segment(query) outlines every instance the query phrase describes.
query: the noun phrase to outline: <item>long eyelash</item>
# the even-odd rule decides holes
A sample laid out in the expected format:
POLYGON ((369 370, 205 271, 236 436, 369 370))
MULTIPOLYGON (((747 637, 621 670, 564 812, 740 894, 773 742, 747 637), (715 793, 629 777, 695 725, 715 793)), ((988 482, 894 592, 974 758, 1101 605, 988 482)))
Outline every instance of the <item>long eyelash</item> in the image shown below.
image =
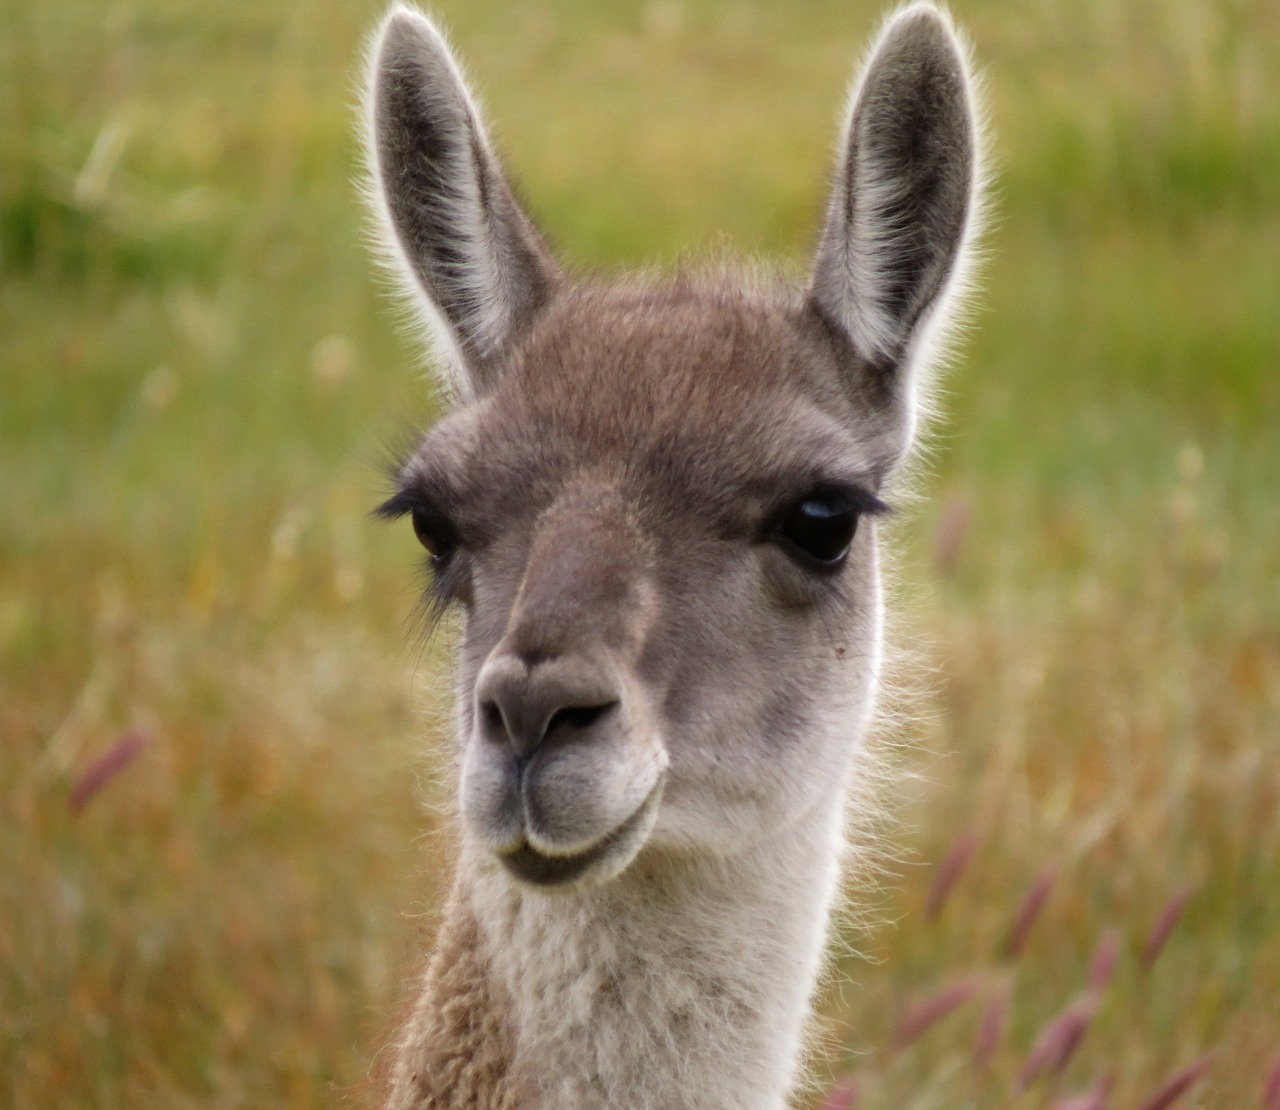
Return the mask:
POLYGON ((767 541, 787 514, 802 501, 818 495, 831 500, 842 510, 852 510, 859 514, 871 516, 893 514, 895 510, 863 486, 845 482, 816 482, 776 503, 771 511, 766 514, 764 526, 760 533, 760 540, 767 541))
MULTIPOLYGON (((429 557, 423 561, 423 572, 426 582, 421 594, 419 617, 424 637, 429 639, 453 602, 457 599, 459 567, 457 559, 451 559, 443 566, 436 565, 429 557)), ((393 521, 409 515, 416 511, 432 511, 432 504, 412 488, 402 488, 372 510, 372 515, 382 520, 393 521)))
MULTIPOLYGON (((445 620, 451 608, 451 599, 440 594, 435 588, 433 582, 429 581, 427 588, 420 591, 412 611, 406 618, 406 623, 410 630, 409 640, 416 644, 419 661, 427 653, 440 631, 447 624, 445 620)), ((430 571, 427 578, 431 578, 430 571)))
POLYGON ((863 515, 880 515, 893 514, 896 510, 864 487, 849 484, 835 483, 827 485, 817 485, 813 491, 830 495, 845 509, 851 509, 863 515))
POLYGON ((410 491, 402 489, 377 506, 371 513, 382 520, 394 520, 410 514, 416 508, 422 508, 421 499, 414 496, 410 491))
POLYGON ((456 564, 451 564, 439 569, 433 566, 429 559, 424 561, 423 570, 426 583, 421 595, 421 617, 427 637, 434 635, 436 628, 456 599, 455 573, 451 575, 451 571, 456 571, 456 564))

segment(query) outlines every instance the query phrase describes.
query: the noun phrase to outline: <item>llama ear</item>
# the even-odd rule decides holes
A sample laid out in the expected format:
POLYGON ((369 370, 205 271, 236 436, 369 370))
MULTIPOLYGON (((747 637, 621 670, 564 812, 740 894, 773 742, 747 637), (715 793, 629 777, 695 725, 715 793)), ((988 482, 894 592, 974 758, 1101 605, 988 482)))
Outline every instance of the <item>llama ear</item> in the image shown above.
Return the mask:
POLYGON ((470 397, 491 385, 493 355, 528 323, 551 296, 559 272, 536 229, 520 208, 493 153, 478 112, 446 41, 428 18, 412 7, 397 4, 389 11, 374 40, 368 74, 366 141, 373 203, 386 256, 403 281, 457 393, 470 397))
POLYGON ((895 411, 895 457, 905 453, 914 432, 922 362, 928 362, 930 338, 946 325, 954 292, 962 285, 976 224, 978 141, 966 55, 947 17, 930 4, 918 2, 888 20, 853 91, 841 143, 838 169, 809 292, 811 306, 850 342, 857 357, 854 372, 874 381, 874 396, 887 399, 895 411))

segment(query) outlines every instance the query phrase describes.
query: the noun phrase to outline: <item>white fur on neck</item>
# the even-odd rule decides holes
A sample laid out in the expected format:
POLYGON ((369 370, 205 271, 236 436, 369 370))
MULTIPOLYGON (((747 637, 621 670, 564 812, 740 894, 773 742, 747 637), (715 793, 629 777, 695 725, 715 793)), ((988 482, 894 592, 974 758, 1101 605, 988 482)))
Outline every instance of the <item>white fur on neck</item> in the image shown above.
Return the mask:
POLYGON ((778 835, 730 859, 638 860, 624 876, 599 889, 544 893, 517 886, 490 858, 465 858, 462 867, 494 977, 512 1000, 516 1076, 538 1094, 538 1110, 625 1106, 633 1110, 697 1107, 702 1110, 773 1110, 785 1106, 799 1058, 809 999, 821 968, 832 901, 838 888, 843 845, 843 791, 835 788, 814 810, 778 835))

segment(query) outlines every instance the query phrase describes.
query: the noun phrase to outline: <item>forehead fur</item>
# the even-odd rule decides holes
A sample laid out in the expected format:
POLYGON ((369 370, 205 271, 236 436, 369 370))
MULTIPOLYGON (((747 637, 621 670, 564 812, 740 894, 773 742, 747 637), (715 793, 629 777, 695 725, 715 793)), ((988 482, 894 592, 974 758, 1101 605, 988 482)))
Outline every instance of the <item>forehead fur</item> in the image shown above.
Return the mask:
POLYGON ((544 500, 576 474, 591 473, 632 485, 699 486, 699 503, 776 495, 778 485, 843 477, 878 485, 874 407, 849 394, 838 361, 851 355, 794 293, 758 282, 730 284, 717 278, 682 277, 666 284, 588 285, 564 292, 502 360, 493 390, 449 416, 427 439, 409 469, 420 482, 453 491, 460 501, 481 494, 493 510, 504 489, 522 504, 544 500))
POLYGON ((785 289, 762 284, 730 283, 699 277, 683 277, 666 284, 631 284, 581 287, 554 302, 514 353, 508 377, 512 389, 541 410, 576 411, 607 422, 611 410, 663 424, 684 421, 691 415, 701 421, 733 408, 729 401, 783 394, 806 395, 825 406, 839 406, 842 400, 834 367, 835 347, 818 321, 785 289))

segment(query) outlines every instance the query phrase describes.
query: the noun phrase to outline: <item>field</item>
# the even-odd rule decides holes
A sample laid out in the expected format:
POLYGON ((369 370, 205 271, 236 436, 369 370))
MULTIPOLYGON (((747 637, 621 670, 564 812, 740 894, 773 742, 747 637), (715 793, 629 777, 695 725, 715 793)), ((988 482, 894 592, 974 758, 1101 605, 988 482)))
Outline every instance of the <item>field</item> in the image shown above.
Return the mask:
MULTIPOLYGON (((450 715, 446 653, 416 640, 413 537, 372 521, 386 451, 433 413, 419 355, 365 256, 352 130, 354 77, 377 3, 6 0, 0 8, 0 1039, 0 1104, 13 1107, 301 1107, 357 1103, 448 875, 433 757, 450 715)), ((921 662, 885 876, 854 888, 814 1075, 815 1102, 885 1109, 1040 1107, 1111 1081, 1111 1106, 1136 1108, 1178 1070, 1212 1057, 1179 1106, 1259 1107, 1280 1043, 1280 5, 1249 0, 955 0, 987 75, 997 194, 984 293, 913 508, 897 527, 899 638, 921 662), (1026 1063, 1043 1032, 1067 1039, 1087 1025, 1078 1044, 1033 1076, 1026 1063)), ((803 267, 815 233, 836 115, 851 67, 883 11, 878 1, 438 2, 483 92, 500 144, 533 209, 567 259, 602 270, 731 249, 803 267)))

